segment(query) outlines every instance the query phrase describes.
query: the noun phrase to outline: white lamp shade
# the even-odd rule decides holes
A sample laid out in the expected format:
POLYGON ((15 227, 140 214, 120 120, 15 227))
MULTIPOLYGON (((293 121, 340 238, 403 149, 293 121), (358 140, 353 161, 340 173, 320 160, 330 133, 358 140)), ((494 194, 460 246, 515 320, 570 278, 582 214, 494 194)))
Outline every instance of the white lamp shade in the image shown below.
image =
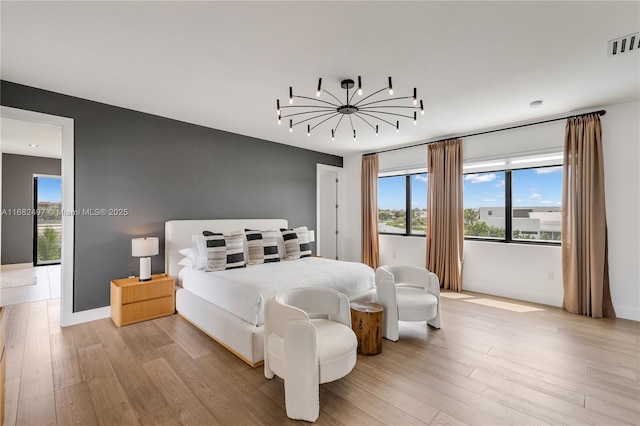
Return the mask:
POLYGON ((159 252, 159 239, 156 237, 147 237, 143 238, 136 238, 132 239, 132 257, 144 257, 157 255, 159 252))
POLYGON ((315 240, 315 231, 313 230, 309 230, 308 233, 309 242, 314 242, 315 240))

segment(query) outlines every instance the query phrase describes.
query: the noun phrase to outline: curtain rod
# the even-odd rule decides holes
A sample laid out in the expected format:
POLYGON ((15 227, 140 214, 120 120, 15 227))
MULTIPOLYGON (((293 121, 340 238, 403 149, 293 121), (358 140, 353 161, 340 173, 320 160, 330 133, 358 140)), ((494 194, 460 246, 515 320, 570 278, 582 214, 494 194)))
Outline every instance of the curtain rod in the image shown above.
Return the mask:
POLYGON ((567 116, 519 125, 509 127, 489 130, 470 134, 455 136, 428 142, 424 142, 402 147, 394 148, 363 154, 363 156, 395 151, 440 142, 451 139, 460 138, 464 138, 481 135, 498 132, 547 123, 557 121, 584 116, 596 113, 601 116, 606 115, 606 110, 598 110, 591 112, 567 116))

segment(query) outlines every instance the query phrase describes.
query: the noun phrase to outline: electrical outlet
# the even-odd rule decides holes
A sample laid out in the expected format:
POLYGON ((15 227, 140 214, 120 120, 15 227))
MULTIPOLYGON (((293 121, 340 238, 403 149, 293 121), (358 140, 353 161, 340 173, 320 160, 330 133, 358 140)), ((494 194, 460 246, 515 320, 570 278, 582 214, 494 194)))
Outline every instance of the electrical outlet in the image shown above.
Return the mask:
POLYGON ((548 280, 554 280, 554 272, 548 272, 548 280))

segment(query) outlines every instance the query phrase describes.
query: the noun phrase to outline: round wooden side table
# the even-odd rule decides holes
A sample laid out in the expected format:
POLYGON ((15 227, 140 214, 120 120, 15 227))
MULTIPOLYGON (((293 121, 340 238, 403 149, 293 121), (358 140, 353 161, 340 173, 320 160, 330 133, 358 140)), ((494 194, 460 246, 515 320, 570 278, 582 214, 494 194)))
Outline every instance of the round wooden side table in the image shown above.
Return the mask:
POLYGON ((354 302, 350 304, 352 328, 356 335, 358 343, 358 353, 364 355, 375 355, 380 353, 382 349, 383 306, 373 302, 354 302))

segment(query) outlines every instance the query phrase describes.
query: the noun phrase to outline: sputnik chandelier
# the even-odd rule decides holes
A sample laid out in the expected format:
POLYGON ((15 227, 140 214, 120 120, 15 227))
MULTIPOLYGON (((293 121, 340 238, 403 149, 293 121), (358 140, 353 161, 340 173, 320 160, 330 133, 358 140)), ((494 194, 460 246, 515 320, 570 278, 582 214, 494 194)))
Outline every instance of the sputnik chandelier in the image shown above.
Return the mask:
POLYGON ((295 126, 307 124, 307 135, 311 136, 312 131, 317 127, 335 118, 331 131, 332 140, 334 140, 338 129, 343 121, 347 116, 355 141, 357 136, 353 118, 357 118, 373 129, 377 137, 379 133, 379 124, 392 126, 398 133, 400 129, 400 121, 396 117, 412 119, 415 126, 417 119, 417 109, 424 115, 423 101, 417 99, 417 89, 413 88, 413 96, 393 96, 392 78, 388 76, 388 86, 359 99, 354 102, 356 95, 360 97, 363 93, 361 76, 357 76, 358 86, 350 95, 350 90, 355 87, 355 82, 351 79, 342 80, 340 86, 346 90, 345 103, 336 96, 322 87, 322 78, 319 79, 315 98, 306 96, 294 95, 293 88, 289 86, 289 105, 280 106, 280 99, 276 101, 278 124, 284 119, 289 118, 289 131, 293 132, 295 126), (294 99, 302 99, 310 102, 306 104, 294 104, 294 99), (376 96, 387 90, 390 97, 376 96), (406 114, 407 110, 414 110, 412 115, 406 114), (323 92, 327 94, 327 98, 320 98, 323 92), (291 113, 283 114, 284 108, 291 113), (294 122, 294 118, 299 121, 294 122))

